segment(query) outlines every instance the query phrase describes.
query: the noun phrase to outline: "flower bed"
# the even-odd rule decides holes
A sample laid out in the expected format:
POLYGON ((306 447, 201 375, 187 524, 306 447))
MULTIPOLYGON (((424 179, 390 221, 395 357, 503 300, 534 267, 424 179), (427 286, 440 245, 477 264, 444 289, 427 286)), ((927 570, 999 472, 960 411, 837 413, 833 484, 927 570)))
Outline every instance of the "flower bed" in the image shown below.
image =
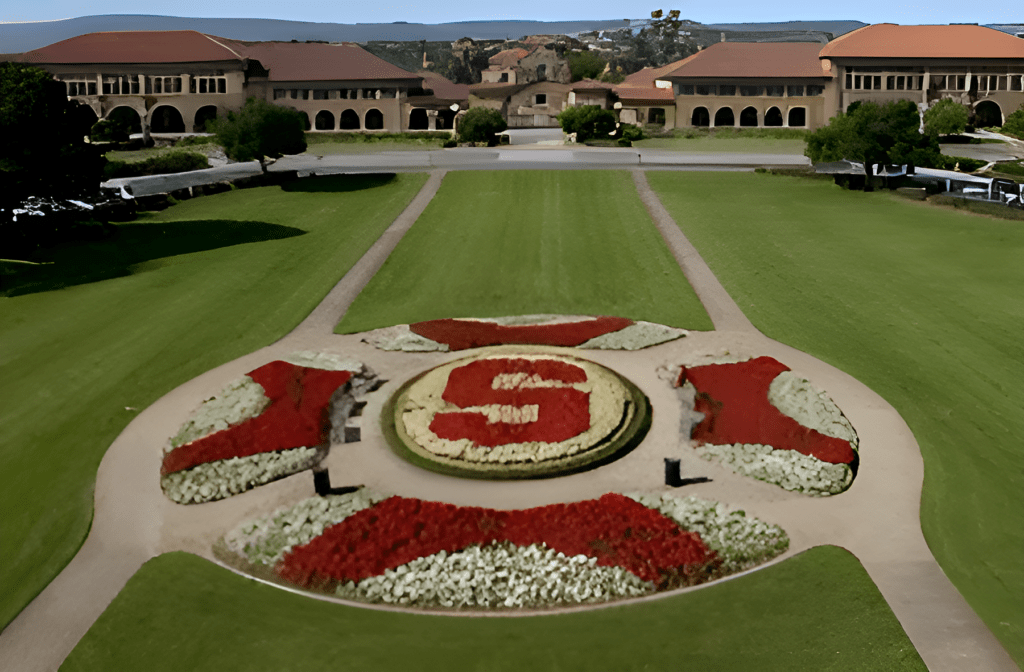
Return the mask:
POLYGON ((363 385, 374 377, 357 364, 316 353, 297 353, 288 361, 272 361, 227 386, 219 395, 203 403, 171 441, 161 464, 161 484, 168 497, 179 503, 198 503, 223 498, 310 467, 319 459, 317 445, 326 447, 330 430, 330 404, 335 391, 352 381, 363 385))
POLYGON ((593 349, 616 349, 635 350, 666 342, 686 335, 687 331, 652 323, 613 317, 535 315, 485 319, 443 319, 384 328, 368 332, 364 340, 383 350, 398 350, 415 352, 457 350, 503 344, 547 345, 593 349))
POLYGON ((487 478, 518 478, 544 476, 580 469, 636 445, 649 423, 646 398, 637 389, 612 372, 592 362, 561 355, 518 350, 514 353, 483 355, 439 366, 407 384, 396 393, 384 416, 393 422, 392 446, 404 457, 422 466, 457 475, 487 478))
POLYGON ((236 561, 243 557, 252 567, 271 569, 278 579, 307 588, 365 601, 427 606, 520 607, 591 602, 638 595, 699 583, 755 564, 784 551, 789 542, 781 530, 715 504, 692 498, 681 500, 668 496, 607 494, 598 499, 519 510, 506 511, 379 495, 362 489, 352 494, 307 500, 267 518, 242 525, 225 537, 224 546, 236 561))
POLYGON ((768 356, 743 361, 683 367, 675 383, 677 387, 692 387, 695 411, 704 417, 692 427, 691 437, 703 457, 720 461, 739 473, 776 484, 786 489, 818 495, 835 494, 848 488, 852 482, 857 460, 857 438, 852 426, 828 397, 794 374, 784 365, 768 356))

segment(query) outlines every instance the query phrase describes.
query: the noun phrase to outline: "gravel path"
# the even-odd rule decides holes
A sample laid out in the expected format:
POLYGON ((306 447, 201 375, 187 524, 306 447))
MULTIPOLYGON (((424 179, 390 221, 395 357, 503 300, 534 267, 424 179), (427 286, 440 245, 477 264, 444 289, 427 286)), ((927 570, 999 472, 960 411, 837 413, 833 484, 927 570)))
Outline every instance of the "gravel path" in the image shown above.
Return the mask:
POLYGON ((384 352, 360 340, 360 335, 333 335, 334 325, 433 196, 445 174, 438 170, 395 222, 304 322, 279 342, 210 371, 172 391, 138 415, 108 449, 97 474, 94 523, 86 542, 71 563, 0 635, 0 670, 55 670, 132 575, 147 559, 171 550, 185 550, 212 560, 211 543, 238 523, 315 494, 308 471, 222 501, 190 506, 176 505, 162 495, 157 476, 163 445, 199 403, 251 369, 295 351, 314 349, 360 360, 390 382, 368 398, 360 442, 333 448, 326 462, 334 485, 359 484, 412 497, 499 508, 520 508, 596 497, 609 491, 664 491, 663 458, 679 457, 684 476, 708 476, 711 480, 676 492, 737 504, 757 518, 783 526, 791 537, 791 548, 779 561, 817 545, 834 544, 852 551, 865 566, 931 670, 1018 670, 1010 657, 950 583, 932 557, 920 531, 919 511, 923 466, 916 440, 898 413, 874 392, 848 375, 803 353, 764 337, 746 319, 648 187, 642 172, 633 173, 642 199, 713 320, 717 331, 701 332, 638 352, 552 349, 573 352, 622 373, 643 390, 657 410, 648 437, 636 450, 604 468, 555 479, 515 482, 485 482, 451 478, 416 468, 397 457, 388 447, 377 419, 388 396, 412 375, 467 354, 384 352), (680 409, 674 392, 655 372, 659 366, 677 364, 695 355, 725 353, 773 356, 831 395, 860 435, 861 465, 852 489, 832 498, 811 498, 737 475, 720 465, 701 460, 679 437, 680 409))

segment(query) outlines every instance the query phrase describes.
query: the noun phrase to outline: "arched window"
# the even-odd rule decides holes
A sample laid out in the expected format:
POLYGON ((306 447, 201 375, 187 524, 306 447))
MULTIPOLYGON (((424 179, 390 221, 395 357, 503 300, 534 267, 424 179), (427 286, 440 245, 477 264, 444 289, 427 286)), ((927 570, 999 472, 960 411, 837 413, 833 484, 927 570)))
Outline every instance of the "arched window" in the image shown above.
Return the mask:
POLYGON ((181 133, 185 132, 185 125, 181 114, 175 107, 168 105, 160 105, 151 112, 151 131, 157 133, 181 133))
POLYGON ((409 124, 408 128, 411 130, 425 130, 429 128, 429 124, 427 112, 424 108, 414 108, 410 113, 409 124))
POLYGON ((334 130, 335 126, 335 117, 330 111, 322 110, 316 114, 314 121, 316 130, 334 130))
POLYGON ((1003 125, 1003 117, 1001 109, 998 104, 990 100, 986 100, 978 103, 975 108, 975 126, 980 128, 995 127, 999 127, 1003 125))
POLYGON ((733 111, 729 106, 718 109, 715 115, 715 127, 722 127, 735 126, 735 119, 733 111))
POLYGON ((340 117, 340 128, 343 130, 360 130, 360 120, 358 115, 353 109, 348 109, 343 111, 340 117))
POLYGON ((384 118, 382 113, 376 109, 371 109, 365 113, 365 128, 368 130, 379 130, 384 128, 384 118))
POLYGON ((764 126, 769 127, 779 127, 783 126, 783 118, 781 112, 778 107, 772 107, 765 113, 764 120, 764 126))
POLYGON ((758 113, 756 108, 752 107, 748 107, 743 109, 740 115, 740 127, 754 127, 758 126, 758 113))
POLYGON ((200 108, 196 113, 194 120, 194 131, 199 133, 206 132, 206 124, 217 117, 217 108, 213 105, 208 105, 200 108))
POLYGON ((708 109, 704 107, 697 107, 692 111, 691 120, 691 125, 695 127, 706 127, 710 126, 710 118, 708 109))
POLYGON ((806 108, 800 107, 796 107, 789 110, 788 119, 788 127, 806 127, 806 108))

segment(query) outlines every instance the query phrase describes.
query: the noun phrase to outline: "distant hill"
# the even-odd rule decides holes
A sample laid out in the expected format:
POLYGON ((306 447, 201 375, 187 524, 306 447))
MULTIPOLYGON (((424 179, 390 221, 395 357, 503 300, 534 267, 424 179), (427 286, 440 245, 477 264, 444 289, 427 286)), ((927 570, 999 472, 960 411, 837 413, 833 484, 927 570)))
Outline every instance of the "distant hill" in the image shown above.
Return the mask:
POLYGON ((813 31, 831 33, 835 38, 869 24, 858 21, 846 20, 844 21, 794 21, 774 23, 738 23, 706 24, 707 28, 731 31, 766 32, 773 31, 813 31))
POLYGON ((244 41, 297 41, 318 40, 335 42, 402 41, 454 41, 464 37, 475 39, 520 39, 526 35, 549 34, 566 34, 623 28, 627 23, 622 20, 571 21, 555 22, 529 21, 476 21, 440 24, 393 23, 387 24, 350 24, 306 22, 263 19, 197 18, 140 15, 96 15, 56 21, 0 24, 0 52, 21 53, 86 33, 106 31, 155 30, 194 30, 218 36, 244 41))

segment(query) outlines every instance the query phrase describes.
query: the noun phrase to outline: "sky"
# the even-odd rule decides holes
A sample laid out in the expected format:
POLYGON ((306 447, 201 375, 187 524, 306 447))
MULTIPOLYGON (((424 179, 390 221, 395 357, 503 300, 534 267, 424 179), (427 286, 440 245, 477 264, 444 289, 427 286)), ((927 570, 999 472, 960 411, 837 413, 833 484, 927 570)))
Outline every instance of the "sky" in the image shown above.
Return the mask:
POLYGON ((891 0, 864 0, 847 3, 822 3, 803 0, 769 0, 729 2, 678 2, 663 5, 657 0, 639 5, 610 0, 567 1, 563 0, 516 0, 506 3, 471 0, 342 0, 338 2, 319 0, 176 0, 152 0, 145 2, 118 0, 37 0, 33 2, 12 0, 0 6, 0 22, 43 21, 103 14, 145 14, 191 17, 262 18, 339 23, 390 23, 396 21, 415 23, 442 23, 475 20, 556 20, 645 18, 654 9, 680 9, 682 17, 703 23, 776 22, 795 20, 857 20, 869 23, 885 22, 907 24, 969 22, 986 23, 1024 23, 1024 12, 1014 11, 1015 2, 975 3, 958 0, 914 0, 898 2, 891 0))

